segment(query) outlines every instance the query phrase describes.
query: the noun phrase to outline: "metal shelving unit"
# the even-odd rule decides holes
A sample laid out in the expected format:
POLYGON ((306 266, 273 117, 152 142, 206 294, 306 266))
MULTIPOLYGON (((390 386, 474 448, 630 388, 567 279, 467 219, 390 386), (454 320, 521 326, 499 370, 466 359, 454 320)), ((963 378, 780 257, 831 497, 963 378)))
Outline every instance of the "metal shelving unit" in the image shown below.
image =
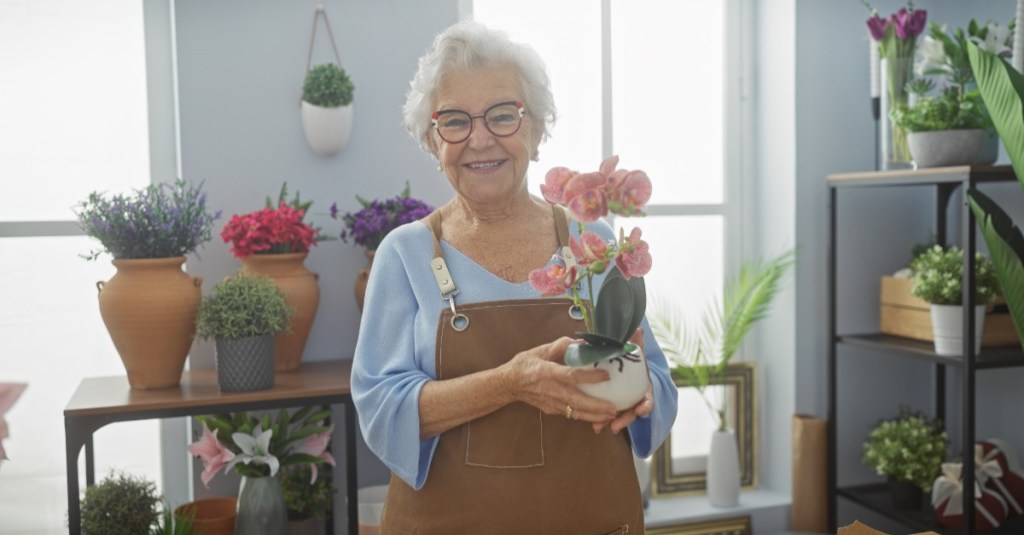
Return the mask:
MULTIPOLYGON (((933 530, 942 533, 974 533, 974 469, 973 446, 975 439, 975 371, 980 370, 1024 366, 1024 354, 1019 347, 987 348, 977 356, 971 342, 974 338, 974 254, 976 250, 975 219, 966 201, 961 208, 962 242, 964 252, 964 343, 962 355, 951 357, 936 354, 931 343, 877 333, 839 333, 837 326, 837 199, 839 191, 848 188, 915 186, 936 190, 935 225, 938 243, 947 244, 947 208, 952 195, 958 188, 967 191, 980 183, 1015 181, 1016 177, 1009 166, 959 166, 931 169, 837 174, 827 176, 829 189, 828 334, 828 460, 829 524, 832 531, 837 528, 837 499, 843 498, 886 516, 914 530, 933 530), (929 502, 919 511, 899 511, 891 507, 885 484, 841 486, 837 479, 837 359, 840 346, 867 348, 897 356, 928 361, 935 364, 935 414, 945 422, 945 369, 951 367, 962 370, 962 426, 963 500, 964 524, 962 530, 939 528, 929 502)), ((992 533, 1024 533, 1024 518, 1017 518, 992 533)))

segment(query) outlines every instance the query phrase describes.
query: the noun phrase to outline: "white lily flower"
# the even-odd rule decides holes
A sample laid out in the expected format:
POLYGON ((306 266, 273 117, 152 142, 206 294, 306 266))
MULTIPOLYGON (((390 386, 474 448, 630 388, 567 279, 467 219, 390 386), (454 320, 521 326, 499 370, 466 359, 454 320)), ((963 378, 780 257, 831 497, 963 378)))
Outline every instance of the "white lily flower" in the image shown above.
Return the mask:
POLYGON ((1009 28, 1000 25, 995 23, 988 23, 986 37, 984 41, 976 36, 971 37, 971 40, 977 44, 981 49, 991 53, 999 55, 1004 54, 1009 54, 1011 49, 1007 44, 1011 34, 1009 28))
POLYGON ((929 36, 924 36, 918 46, 918 55, 920 60, 915 67, 915 74, 922 76, 927 71, 933 69, 940 69, 945 72, 948 71, 948 60, 941 42, 929 36))
POLYGON ((273 432, 272 428, 264 431, 257 425, 252 434, 238 433, 232 434, 232 440, 243 451, 232 460, 226 471, 233 467, 240 462, 246 464, 264 464, 270 468, 270 476, 274 478, 279 468, 279 460, 269 452, 269 445, 273 432))

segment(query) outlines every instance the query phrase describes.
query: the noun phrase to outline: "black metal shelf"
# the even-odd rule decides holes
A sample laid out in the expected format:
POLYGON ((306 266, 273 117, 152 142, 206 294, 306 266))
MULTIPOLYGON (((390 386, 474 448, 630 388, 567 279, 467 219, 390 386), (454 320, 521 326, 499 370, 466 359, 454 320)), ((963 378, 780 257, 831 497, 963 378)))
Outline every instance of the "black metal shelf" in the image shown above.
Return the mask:
MULTIPOLYGON (((931 362, 953 367, 963 367, 963 356, 948 356, 935 353, 933 343, 880 333, 841 335, 837 337, 836 342, 841 345, 860 347, 883 351, 892 354, 926 360, 931 362)), ((989 369, 1019 367, 1024 366, 1024 353, 1019 346, 1004 346, 1002 347, 983 347, 980 353, 975 357, 974 364, 975 369, 989 369)))
MULTIPOLYGON (((922 507, 917 510, 902 510, 896 509, 891 505, 889 489, 886 483, 871 484, 843 487, 837 489, 838 495, 855 503, 876 512, 917 531, 934 531, 943 535, 952 535, 960 533, 959 529, 940 526, 937 521, 927 493, 922 501, 922 507)), ((988 535, 1019 535, 1024 532, 1024 517, 1017 517, 1009 520, 997 529, 984 532, 988 535)))

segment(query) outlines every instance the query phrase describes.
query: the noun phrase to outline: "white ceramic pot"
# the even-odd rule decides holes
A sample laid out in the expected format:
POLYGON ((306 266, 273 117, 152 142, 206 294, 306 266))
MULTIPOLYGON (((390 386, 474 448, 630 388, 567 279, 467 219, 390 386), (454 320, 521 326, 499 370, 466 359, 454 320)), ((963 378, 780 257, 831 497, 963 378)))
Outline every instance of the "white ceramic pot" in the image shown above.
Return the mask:
POLYGON ((620 357, 615 357, 603 360, 587 366, 603 369, 608 372, 610 379, 601 383, 585 384, 579 385, 579 389, 589 395, 611 402, 619 411, 631 408, 641 401, 649 384, 648 372, 644 352, 638 346, 635 351, 620 357))
POLYGON ((320 156, 331 156, 336 154, 346 147, 352 130, 354 104, 333 108, 320 107, 302 100, 301 105, 302 124, 305 136, 313 152, 320 156))
POLYGON ((707 491, 710 503, 714 506, 723 507, 733 507, 738 505, 740 489, 740 476, 738 450, 735 433, 731 431, 716 431, 711 437, 711 448, 707 459, 706 481, 707 491))
POLYGON ((925 168, 962 165, 969 165, 975 162, 981 150, 985 134, 983 129, 970 129, 968 130, 953 130, 909 133, 907 139, 910 151, 914 162, 918 168, 925 168))
MULTIPOLYGON (((959 356, 963 354, 963 305, 943 305, 931 304, 930 308, 935 350, 937 354, 947 356, 959 356)), ((985 305, 976 305, 975 310, 975 343, 974 352, 976 356, 980 351, 985 315, 985 305)))

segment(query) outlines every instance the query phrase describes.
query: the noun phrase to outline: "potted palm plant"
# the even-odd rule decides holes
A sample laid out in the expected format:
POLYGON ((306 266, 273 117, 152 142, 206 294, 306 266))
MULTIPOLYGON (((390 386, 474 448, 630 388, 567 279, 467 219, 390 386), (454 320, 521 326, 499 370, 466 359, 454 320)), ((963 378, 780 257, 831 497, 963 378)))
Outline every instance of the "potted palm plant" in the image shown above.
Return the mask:
POLYGON ((344 149, 348 142, 352 126, 354 85, 344 69, 333 63, 324 63, 316 66, 309 70, 304 81, 301 104, 302 122, 307 141, 315 154, 322 156, 332 156, 344 149))
POLYGON ((251 391, 267 389, 273 387, 275 374, 274 355, 274 335, 287 330, 293 311, 286 303, 284 294, 269 277, 257 275, 238 274, 217 284, 210 295, 204 298, 200 304, 196 322, 196 333, 205 339, 214 338, 216 345, 216 363, 218 383, 222 391, 251 391))
POLYGON ((707 471, 707 491, 712 504, 722 506, 734 506, 738 504, 740 482, 738 452, 734 430, 730 429, 726 417, 725 399, 717 399, 714 389, 709 388, 723 373, 754 323, 766 316, 773 299, 781 287, 782 278, 795 261, 795 250, 789 250, 767 261, 755 261, 742 267, 738 276, 725 285, 722 302, 712 301, 707 305, 699 326, 686 322, 678 307, 659 306, 651 322, 653 333, 673 365, 672 372, 694 387, 698 391, 717 421, 719 429, 713 434, 707 471))

